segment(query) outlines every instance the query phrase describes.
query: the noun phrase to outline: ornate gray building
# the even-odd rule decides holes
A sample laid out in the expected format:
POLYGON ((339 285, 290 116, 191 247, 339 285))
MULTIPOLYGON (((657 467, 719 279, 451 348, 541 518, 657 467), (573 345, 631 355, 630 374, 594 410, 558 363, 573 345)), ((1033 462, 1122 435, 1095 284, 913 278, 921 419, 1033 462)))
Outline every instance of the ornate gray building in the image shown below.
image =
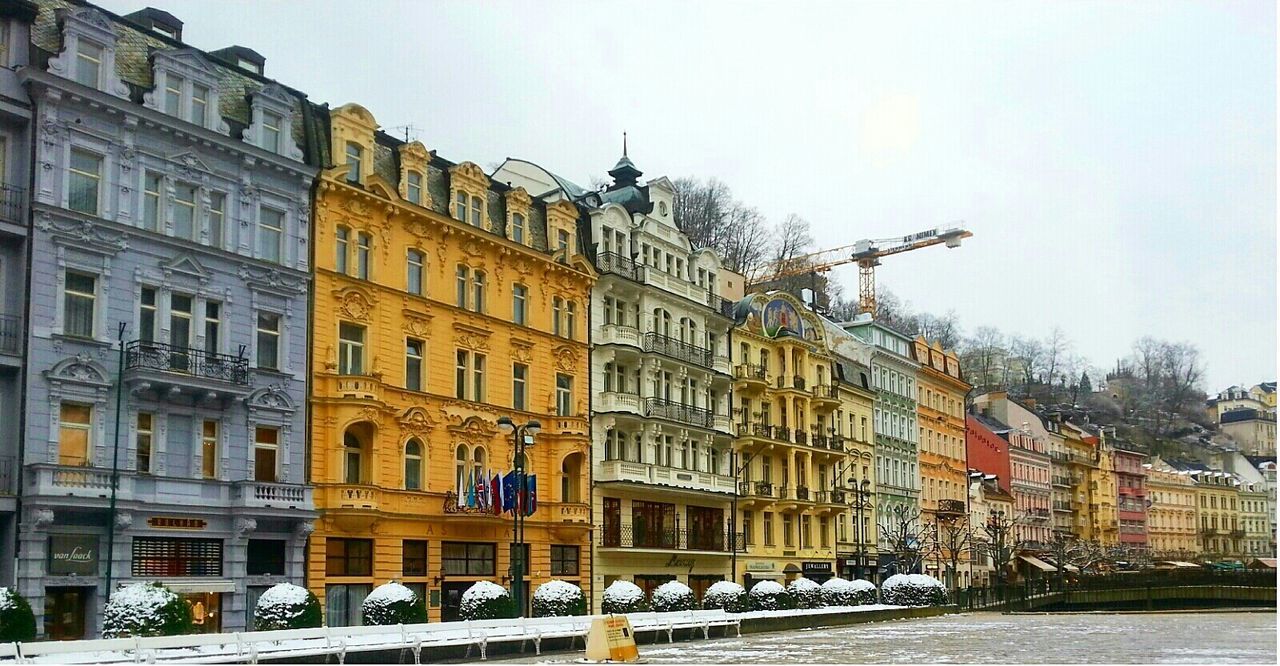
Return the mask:
POLYGON ((151 8, 120 18, 79 2, 40 0, 31 37, 33 62, 17 71, 35 109, 35 166, 32 190, 29 314, 26 318, 26 392, 17 583, 50 638, 95 637, 108 588, 133 580, 159 580, 186 596, 203 631, 244 629, 256 594, 276 581, 303 581, 305 544, 315 514, 306 477, 305 430, 309 270, 309 190, 317 169, 309 163, 316 123, 305 96, 263 77, 263 57, 241 46, 205 53, 181 43, 182 22, 151 8))

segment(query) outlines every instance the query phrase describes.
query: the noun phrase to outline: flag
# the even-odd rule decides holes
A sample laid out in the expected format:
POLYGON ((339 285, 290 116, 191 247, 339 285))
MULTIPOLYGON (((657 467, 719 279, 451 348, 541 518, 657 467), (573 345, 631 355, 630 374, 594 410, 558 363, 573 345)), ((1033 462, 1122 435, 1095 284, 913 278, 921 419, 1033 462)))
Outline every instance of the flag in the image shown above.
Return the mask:
POLYGON ((516 472, 512 471, 507 473, 502 479, 503 497, 502 511, 506 512, 512 512, 515 510, 516 498, 516 472))
POLYGON ((467 499, 467 508, 475 508, 477 499, 475 491, 476 490, 474 470, 469 472, 468 480, 467 499))
POLYGON ((460 479, 456 492, 457 498, 457 505, 459 509, 464 509, 466 506, 466 491, 463 482, 464 480, 460 479))
POLYGON ((527 478, 527 501, 525 515, 530 516, 535 512, 537 507, 536 488, 536 475, 529 475, 527 478))
POLYGON ((482 510, 488 510, 487 486, 485 474, 482 470, 476 477, 474 482, 477 500, 476 507, 482 510))
POLYGON ((492 513, 495 515, 501 515, 503 507, 500 476, 498 473, 494 473, 490 481, 490 492, 492 504, 492 513))

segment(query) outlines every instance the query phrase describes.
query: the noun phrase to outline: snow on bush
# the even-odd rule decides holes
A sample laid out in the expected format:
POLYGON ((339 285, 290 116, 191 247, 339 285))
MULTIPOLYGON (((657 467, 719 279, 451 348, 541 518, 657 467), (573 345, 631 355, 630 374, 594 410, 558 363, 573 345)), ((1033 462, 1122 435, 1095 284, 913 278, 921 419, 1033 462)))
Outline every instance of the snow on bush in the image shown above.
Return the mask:
POLYGON ((937 579, 924 574, 897 574, 884 581, 881 588, 881 595, 883 603, 891 605, 904 606, 928 606, 943 605, 948 601, 945 586, 937 579))
POLYGON ((377 587, 366 597, 362 605, 363 625, 390 625, 423 623, 427 621, 427 615, 425 605, 411 589, 393 580, 377 587))
POLYGON ((253 628, 260 631, 294 629, 316 628, 322 626, 322 615, 320 603, 315 595, 307 589, 290 583, 279 583, 264 591, 257 600, 253 613, 253 628))
POLYGON ((489 581, 478 581, 466 590, 461 598, 460 613, 461 617, 466 620, 477 620, 510 618, 514 616, 514 610, 511 598, 507 590, 496 584, 489 581))
POLYGON ((781 584, 771 580, 762 580, 754 585, 748 593, 751 610, 778 610, 794 608, 794 603, 790 596, 781 584))
POLYGON ((35 638, 36 630, 34 614, 27 601, 8 587, 0 587, 0 642, 8 643, 23 641, 29 641, 35 638))
POLYGON ((651 603, 654 611, 659 612, 693 610, 695 602, 694 593, 686 584, 673 580, 663 584, 653 591, 651 603))
POLYGON ((874 604, 877 596, 875 586, 868 581, 859 579, 852 581, 836 577, 824 582, 821 587, 822 602, 826 606, 850 606, 874 604))
POLYGON ((603 613, 626 613, 639 612, 648 610, 642 589, 631 582, 622 580, 616 580, 607 587, 603 596, 601 609, 603 613))
POLYGON ((565 581, 557 580, 551 580, 535 588, 532 599, 532 612, 534 617, 552 617, 586 615, 586 602, 584 593, 579 586, 565 581))
POLYGON ((731 581, 720 581, 711 585, 704 594, 702 605, 703 609, 722 609, 728 612, 743 612, 747 610, 747 592, 741 585, 731 581))
POLYGON ((139 582, 121 586, 111 596, 103 611, 103 638, 171 636, 190 633, 193 623, 191 607, 175 593, 159 583, 143 583, 139 582))
POLYGON ((787 592, 795 603, 795 607, 807 609, 820 607, 822 603, 821 586, 808 578, 800 577, 792 581, 787 587, 787 592))

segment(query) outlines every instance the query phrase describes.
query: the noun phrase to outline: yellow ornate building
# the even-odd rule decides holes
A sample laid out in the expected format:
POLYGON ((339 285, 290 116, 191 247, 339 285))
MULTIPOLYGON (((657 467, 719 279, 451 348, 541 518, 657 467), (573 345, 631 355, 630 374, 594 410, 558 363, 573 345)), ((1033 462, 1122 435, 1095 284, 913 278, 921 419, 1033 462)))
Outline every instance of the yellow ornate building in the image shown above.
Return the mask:
POLYGON ((1148 512, 1147 526, 1149 545, 1153 557, 1185 560, 1195 557, 1199 552, 1196 515, 1196 489, 1188 473, 1180 471, 1155 458, 1147 466, 1147 484, 1151 502, 1148 512))
POLYGON ((526 191, 492 182, 476 164, 447 162, 417 142, 405 143, 380 132, 370 112, 353 103, 334 110, 329 120, 330 167, 322 172, 315 196, 311 444, 311 474, 320 517, 310 543, 307 584, 324 601, 328 626, 358 624, 361 602, 373 586, 395 579, 415 588, 427 602, 431 622, 456 617, 460 594, 478 579, 511 587, 512 515, 483 513, 468 500, 475 479, 513 470, 514 438, 497 427, 500 416, 522 424, 536 419, 542 426, 526 456, 528 472, 536 475, 537 509, 526 522, 527 590, 553 577, 578 583, 590 594, 590 512, 587 489, 589 364, 586 311, 595 274, 576 250, 578 208, 566 202, 535 203, 526 191))
MULTIPOLYGON (((920 507, 924 524, 943 533, 939 543, 961 544, 957 531, 963 527, 969 489, 966 458, 965 429, 965 398, 971 386, 962 379, 958 357, 954 351, 946 350, 937 342, 931 343, 919 335, 912 345, 912 357, 919 363, 917 403, 919 434, 919 466, 921 478, 920 507)), ((939 546, 933 557, 927 559, 925 565, 931 574, 953 585, 967 561, 968 552, 960 554, 961 569, 947 573, 951 557, 944 546, 939 546)))
POLYGON ((1240 523, 1240 510, 1238 480, 1233 474, 1205 468, 1187 468, 1195 488, 1200 552, 1205 558, 1212 559, 1239 557, 1242 553, 1241 547, 1245 534, 1240 523))
POLYGON ((1102 537, 1101 523, 1099 519, 1102 503, 1105 499, 1099 485, 1101 457, 1096 437, 1092 437, 1076 426, 1057 418, 1055 422, 1063 439, 1064 454, 1070 474, 1071 494, 1072 532, 1082 541, 1100 541, 1102 537))
POLYGON ((878 557, 878 541, 875 499, 876 488, 873 415, 876 395, 870 376, 871 346, 834 323, 824 319, 828 351, 833 355, 835 386, 840 403, 834 415, 829 436, 842 442, 848 456, 839 472, 838 483, 843 483, 843 498, 850 508, 843 516, 837 517, 837 571, 840 576, 849 579, 874 579, 878 557))
POLYGON ((792 297, 782 293, 750 294, 735 306, 734 356, 738 363, 734 387, 738 437, 734 445, 741 474, 737 505, 746 543, 746 553, 736 558, 735 578, 749 587, 760 579, 790 580, 802 575, 820 582, 836 573, 835 525, 850 508, 842 489, 842 473, 848 464, 843 437, 834 435, 834 420, 841 403, 832 375, 832 357, 825 342, 826 332, 820 319, 792 297))

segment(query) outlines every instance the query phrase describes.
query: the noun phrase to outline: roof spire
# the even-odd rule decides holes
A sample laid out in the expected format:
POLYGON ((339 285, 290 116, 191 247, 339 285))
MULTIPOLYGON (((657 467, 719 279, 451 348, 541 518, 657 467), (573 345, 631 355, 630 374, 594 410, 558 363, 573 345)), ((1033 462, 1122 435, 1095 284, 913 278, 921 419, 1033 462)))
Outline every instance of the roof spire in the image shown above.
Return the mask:
POLYGON ((623 133, 623 157, 627 157, 627 133, 625 130, 623 133))
POLYGON ((623 131, 623 155, 616 164, 608 173, 614 180, 614 184, 607 189, 612 190, 623 187, 636 185, 638 180, 642 173, 630 160, 628 154, 628 141, 627 132, 623 131))

